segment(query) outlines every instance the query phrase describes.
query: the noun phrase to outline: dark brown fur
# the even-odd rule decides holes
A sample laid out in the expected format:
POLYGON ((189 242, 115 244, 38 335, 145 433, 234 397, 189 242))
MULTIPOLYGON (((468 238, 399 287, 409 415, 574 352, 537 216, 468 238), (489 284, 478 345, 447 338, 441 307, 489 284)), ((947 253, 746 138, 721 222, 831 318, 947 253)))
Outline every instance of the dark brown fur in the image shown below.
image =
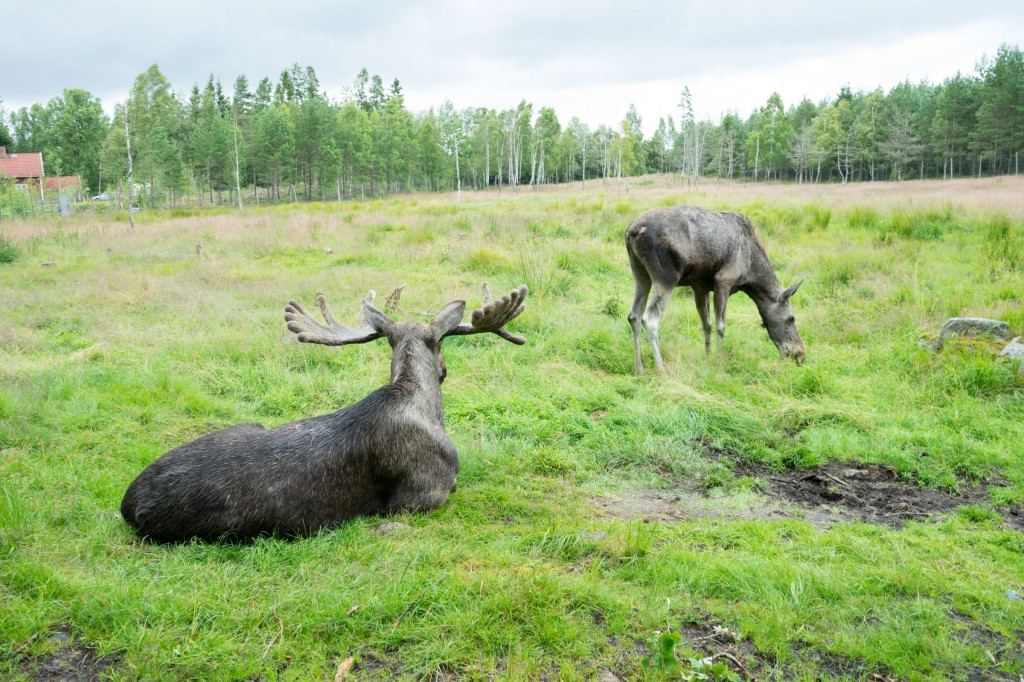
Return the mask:
POLYGON ((337 346, 385 337, 392 348, 391 381, 357 403, 333 413, 292 422, 269 430, 258 424, 240 424, 199 438, 169 451, 149 465, 128 487, 121 505, 121 513, 141 536, 160 542, 184 541, 190 538, 244 540, 275 533, 287 536, 307 535, 357 516, 407 511, 424 511, 440 507, 454 489, 459 463, 456 447, 445 433, 441 386, 447 371, 440 345, 445 336, 490 331, 516 343, 524 342, 504 329, 502 325, 521 311, 525 286, 510 303, 509 297, 474 312, 474 325, 460 324, 466 306, 461 300, 449 304, 427 325, 395 322, 367 302, 362 310, 368 324, 353 330, 335 322, 321 300, 321 307, 331 327, 314 322, 294 301, 287 310, 288 325, 303 341, 337 346))

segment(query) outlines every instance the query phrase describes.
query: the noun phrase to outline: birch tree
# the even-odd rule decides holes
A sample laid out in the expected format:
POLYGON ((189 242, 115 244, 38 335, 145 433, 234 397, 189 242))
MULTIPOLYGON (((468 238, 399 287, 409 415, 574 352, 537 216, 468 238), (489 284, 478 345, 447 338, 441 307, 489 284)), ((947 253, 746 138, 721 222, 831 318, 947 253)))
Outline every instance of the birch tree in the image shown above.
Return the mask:
POLYGON ((127 174, 128 196, 128 207, 130 230, 134 234, 135 228, 133 213, 133 163, 128 121, 129 100, 124 109, 123 120, 127 158, 127 174))
POLYGON ((461 182, 460 149, 465 143, 467 128, 467 121, 460 113, 455 110, 454 106, 450 100, 445 99, 440 108, 438 117, 443 145, 446 153, 454 157, 456 186, 456 202, 461 204, 461 182))

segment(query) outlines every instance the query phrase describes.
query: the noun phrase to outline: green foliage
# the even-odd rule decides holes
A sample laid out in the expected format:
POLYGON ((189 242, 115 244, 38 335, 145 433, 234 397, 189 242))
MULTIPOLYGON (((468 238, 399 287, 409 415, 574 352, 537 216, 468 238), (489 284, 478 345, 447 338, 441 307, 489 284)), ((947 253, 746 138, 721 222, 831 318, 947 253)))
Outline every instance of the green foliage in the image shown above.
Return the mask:
POLYGON ((665 632, 656 631, 646 644, 650 654, 643 664, 647 667, 669 672, 678 672, 683 681, 735 682, 741 679, 738 674, 730 670, 726 664, 716 660, 715 656, 699 658, 687 658, 685 662, 676 657, 675 649, 681 642, 680 632, 665 631, 665 632))
POLYGON ((978 397, 985 397, 1014 392, 1019 386, 1017 375, 1010 363, 1001 362, 991 354, 974 351, 970 345, 961 346, 955 351, 949 343, 944 350, 946 365, 945 385, 947 392, 954 394, 963 393, 978 397))
POLYGON ((989 508, 976 505, 965 505, 957 509, 957 516, 970 523, 986 523, 999 524, 1003 520, 1001 515, 997 512, 989 508))
POLYGON ((614 319, 620 319, 625 316, 624 307, 621 301, 617 298, 609 298, 602 308, 602 313, 614 319))
POLYGON ((36 214, 38 210, 26 190, 15 187, 10 181, 4 178, 0 178, 0 218, 7 219, 14 217, 27 217, 36 214))
POLYGON ((996 215, 984 221, 979 227, 982 231, 984 236, 983 248, 985 256, 994 267, 1015 270, 1024 270, 1024 228, 1019 224, 1014 224, 1006 215, 996 215))
POLYGON ((18 259, 20 252, 17 245, 3 234, 0 234, 0 265, 13 263, 18 259))
POLYGON ((820 204, 810 204, 805 207, 806 217, 806 225, 808 230, 812 231, 817 229, 824 230, 828 229, 832 219, 832 210, 820 204))
POLYGON ((645 666, 663 669, 677 669, 680 665, 680 661, 675 655, 675 648, 681 641, 680 633, 667 630, 665 632, 657 631, 648 639, 646 645, 650 655, 645 661, 645 666))
POLYGON ((5 486, 0 486, 0 541, 13 540, 28 530, 28 514, 23 504, 16 496, 12 489, 5 486))
POLYGON ((921 241, 929 241, 941 239, 950 225, 950 216, 934 211, 897 211, 891 217, 889 225, 883 227, 883 234, 887 231, 904 238, 909 238, 921 241))
POLYGON ((847 212, 847 224, 852 228, 873 229, 879 226, 881 222, 881 218, 877 210, 871 207, 859 206, 855 206, 847 212))
POLYGON ((847 254, 840 254, 836 255, 823 255, 820 259, 818 265, 819 272, 814 278, 814 288, 818 290, 820 297, 829 298, 841 297, 852 284, 862 275, 865 268, 864 264, 856 261, 847 254))
POLYGON ((465 262, 465 267, 469 270, 487 273, 495 273, 508 272, 514 268, 514 261, 506 252, 493 249, 486 247, 480 247, 467 254, 465 262))

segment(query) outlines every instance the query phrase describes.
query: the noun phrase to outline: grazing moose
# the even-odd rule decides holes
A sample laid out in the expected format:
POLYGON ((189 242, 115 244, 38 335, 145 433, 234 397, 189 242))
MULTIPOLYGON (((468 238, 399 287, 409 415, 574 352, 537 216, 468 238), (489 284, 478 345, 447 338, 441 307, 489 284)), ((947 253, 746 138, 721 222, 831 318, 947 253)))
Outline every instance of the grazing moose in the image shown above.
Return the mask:
POLYGON ((368 342, 383 337, 392 347, 391 381, 357 403, 333 413, 292 422, 269 430, 258 424, 241 424, 207 435, 169 451, 149 465, 128 488, 121 505, 121 513, 141 536, 161 543, 194 539, 244 541, 275 532, 287 536, 305 536, 359 515, 430 510, 442 505, 454 489, 459 466, 456 448, 445 432, 440 386, 447 373, 440 346, 446 337, 489 332, 520 346, 526 341, 503 327, 521 313, 527 292, 525 285, 492 303, 485 283, 483 306, 471 314, 471 323, 462 323, 465 301, 450 302, 427 324, 396 322, 364 300, 360 327, 352 329, 335 321, 322 294, 316 299, 327 325, 317 322, 292 300, 284 310, 288 328, 302 342, 333 346, 368 342))
POLYGON ((801 364, 807 352, 796 328, 790 299, 801 282, 785 289, 779 284, 768 257, 749 220, 739 213, 725 212, 721 213, 700 207, 682 205, 651 209, 638 216, 626 230, 625 240, 635 286, 634 299, 628 318, 634 339, 636 371, 642 374, 644 369, 641 357, 640 329, 642 324, 652 348, 657 370, 662 371, 664 367, 659 345, 658 328, 674 288, 690 285, 702 324, 706 351, 710 352, 711 325, 709 315, 709 296, 713 291, 716 323, 717 345, 720 350, 724 339, 726 306, 729 296, 737 291, 745 292, 756 305, 769 336, 778 348, 782 357, 790 356, 801 364), (652 288, 654 292, 649 305, 647 301, 652 288))

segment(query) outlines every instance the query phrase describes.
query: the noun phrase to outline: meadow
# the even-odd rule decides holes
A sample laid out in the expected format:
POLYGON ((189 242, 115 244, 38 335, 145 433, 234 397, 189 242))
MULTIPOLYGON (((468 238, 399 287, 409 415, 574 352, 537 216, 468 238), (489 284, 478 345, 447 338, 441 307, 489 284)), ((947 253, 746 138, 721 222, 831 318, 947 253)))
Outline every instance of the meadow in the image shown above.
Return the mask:
POLYGON ((952 342, 936 353, 923 346, 948 316, 992 316, 1024 335, 1024 178, 814 186, 705 184, 691 188, 661 177, 531 191, 408 196, 368 202, 237 210, 141 212, 133 234, 123 216, 102 213, 0 224, 4 248, 17 253, 0 271, 0 679, 22 679, 219 680, 452 679, 550 680, 673 679, 723 663, 735 679, 1019 679, 1024 669, 1024 375, 987 339, 952 342), (446 340, 445 422, 462 460, 457 490, 443 508, 427 514, 358 519, 306 539, 160 546, 139 541, 117 510, 128 483, 159 454, 212 430, 243 422, 276 425, 352 404, 389 379, 390 351, 385 342, 338 348, 288 344, 282 309, 290 298, 309 304, 323 291, 340 321, 354 324, 363 296, 405 284, 397 319, 423 321, 452 299, 477 307, 485 280, 497 295, 528 284, 526 311, 508 327, 528 340, 521 348, 486 334, 446 340), (805 280, 792 302, 808 354, 804 366, 780 360, 748 298, 731 298, 724 352, 707 355, 690 291, 678 289, 660 328, 667 372, 636 377, 627 314, 633 293, 622 233, 641 210, 677 202, 744 212, 753 220, 784 285, 805 280), (864 495, 884 489, 896 504, 867 505, 864 495), (649 641, 671 652, 650 665, 649 641), (382 520, 408 526, 383 533, 382 520))

